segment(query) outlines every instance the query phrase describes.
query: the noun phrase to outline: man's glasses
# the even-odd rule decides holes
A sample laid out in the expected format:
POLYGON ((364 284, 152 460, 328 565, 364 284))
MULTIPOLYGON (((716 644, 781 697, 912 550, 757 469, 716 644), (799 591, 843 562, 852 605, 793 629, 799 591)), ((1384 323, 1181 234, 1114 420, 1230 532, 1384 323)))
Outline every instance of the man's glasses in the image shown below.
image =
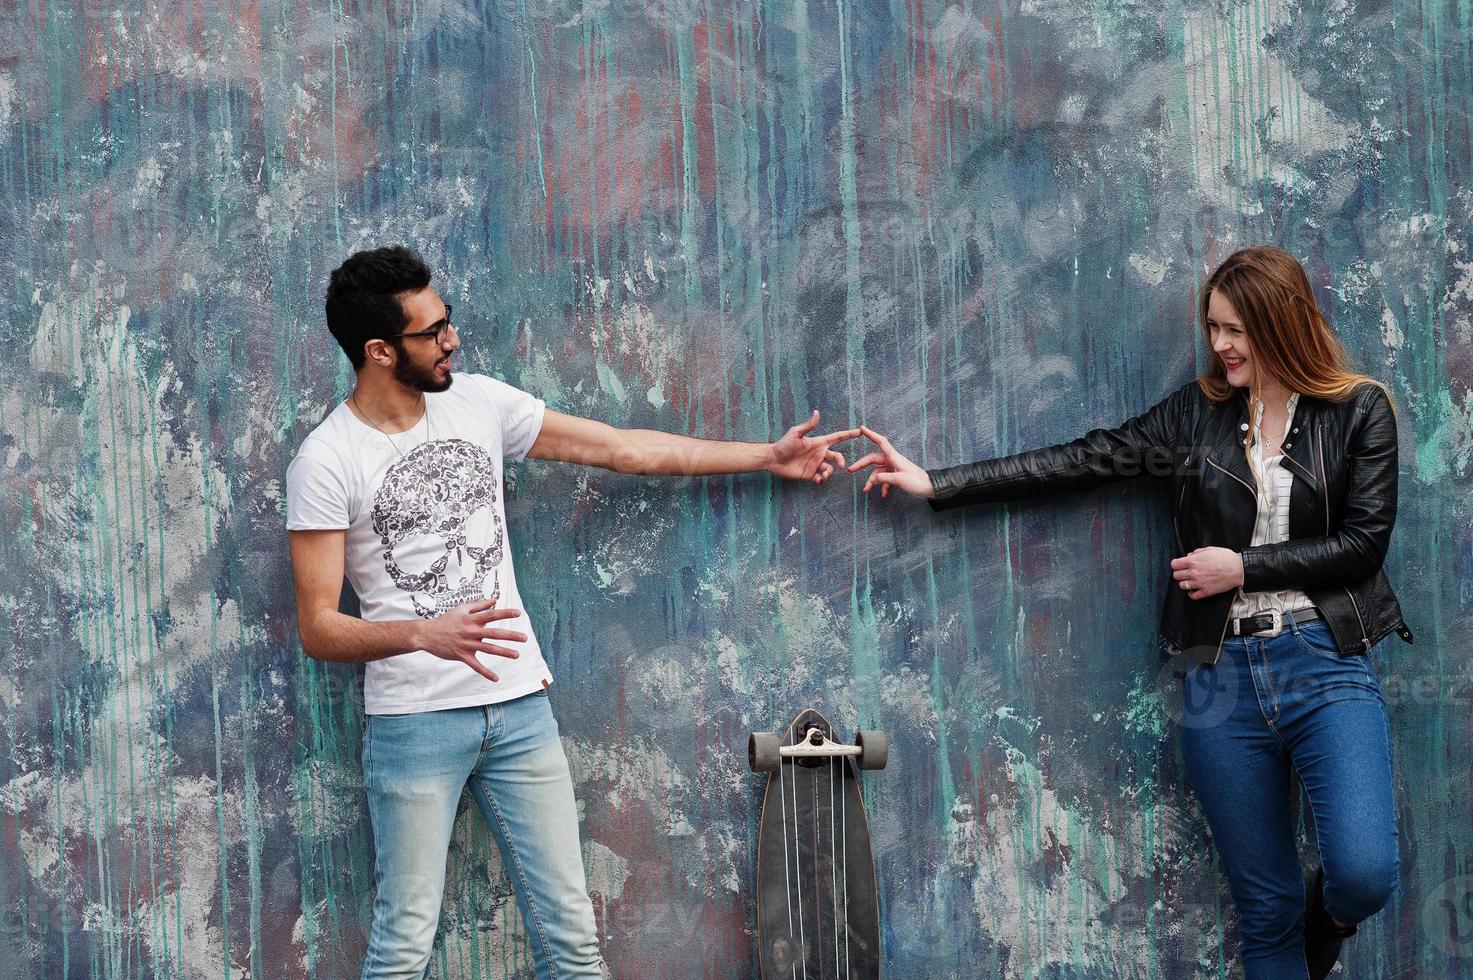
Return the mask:
POLYGON ((445 307, 445 317, 426 330, 414 332, 408 332, 391 335, 385 339, 409 337, 434 337, 436 344, 443 344, 452 325, 451 321, 452 305, 447 303, 445 307))

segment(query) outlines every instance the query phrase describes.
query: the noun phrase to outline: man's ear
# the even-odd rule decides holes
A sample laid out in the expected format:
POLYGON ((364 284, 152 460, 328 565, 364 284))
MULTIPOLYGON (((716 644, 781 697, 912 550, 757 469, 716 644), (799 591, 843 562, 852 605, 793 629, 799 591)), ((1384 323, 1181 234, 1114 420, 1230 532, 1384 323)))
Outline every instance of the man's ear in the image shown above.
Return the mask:
MULTIPOLYGON (((373 361, 378 363, 373 353, 375 349, 372 345, 377 344, 381 348, 387 351, 391 350, 391 345, 379 338, 374 338, 365 342, 364 349, 365 357, 365 361, 373 361)), ((390 361, 384 362, 384 366, 390 366, 392 363, 392 355, 390 354, 390 361)))

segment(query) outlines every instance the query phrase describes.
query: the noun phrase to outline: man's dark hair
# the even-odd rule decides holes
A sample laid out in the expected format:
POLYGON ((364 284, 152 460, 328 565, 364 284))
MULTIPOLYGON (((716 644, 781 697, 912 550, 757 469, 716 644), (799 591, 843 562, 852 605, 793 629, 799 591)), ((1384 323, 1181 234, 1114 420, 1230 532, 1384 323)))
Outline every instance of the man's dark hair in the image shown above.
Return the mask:
MULTIPOLYGON (((385 339, 404 330, 411 321, 396 295, 428 287, 431 276, 430 268, 415 251, 402 244, 355 252, 332 272, 326 295, 325 311, 328 328, 349 359, 356 373, 365 363, 364 344, 371 339, 385 339)), ((402 339, 388 340, 402 353, 402 339)))

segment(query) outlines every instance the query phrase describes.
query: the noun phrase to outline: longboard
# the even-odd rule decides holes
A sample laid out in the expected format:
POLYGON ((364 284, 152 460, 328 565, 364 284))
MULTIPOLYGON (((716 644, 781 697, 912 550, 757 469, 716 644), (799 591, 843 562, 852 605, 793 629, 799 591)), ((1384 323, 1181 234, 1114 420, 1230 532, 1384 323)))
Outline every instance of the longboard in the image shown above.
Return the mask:
POLYGON ((823 978, 878 980, 881 960, 877 882, 867 816, 859 784, 859 769, 883 769, 889 753, 883 732, 858 732, 852 745, 836 742, 829 721, 815 709, 804 709, 781 735, 757 732, 749 737, 749 764, 753 771, 769 773, 760 818, 756 861, 757 935, 762 980, 817 980, 823 978))

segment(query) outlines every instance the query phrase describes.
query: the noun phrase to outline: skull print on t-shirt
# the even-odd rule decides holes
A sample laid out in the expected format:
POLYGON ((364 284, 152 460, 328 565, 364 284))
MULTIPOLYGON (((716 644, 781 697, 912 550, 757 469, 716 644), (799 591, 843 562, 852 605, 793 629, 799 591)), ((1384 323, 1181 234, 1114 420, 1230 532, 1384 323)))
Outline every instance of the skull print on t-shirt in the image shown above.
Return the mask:
POLYGON ((480 447, 459 438, 424 443, 390 466, 373 500, 372 526, 382 542, 385 571, 397 587, 410 595, 417 615, 431 619, 462 603, 483 599, 500 600, 499 582, 495 570, 503 558, 504 532, 497 507, 497 484, 493 459, 480 447), (395 558, 395 547, 405 540, 431 538, 443 543, 443 550, 425 568, 404 568, 395 558), (468 541, 468 532, 475 533, 471 518, 486 510, 492 534, 489 541, 468 541))

